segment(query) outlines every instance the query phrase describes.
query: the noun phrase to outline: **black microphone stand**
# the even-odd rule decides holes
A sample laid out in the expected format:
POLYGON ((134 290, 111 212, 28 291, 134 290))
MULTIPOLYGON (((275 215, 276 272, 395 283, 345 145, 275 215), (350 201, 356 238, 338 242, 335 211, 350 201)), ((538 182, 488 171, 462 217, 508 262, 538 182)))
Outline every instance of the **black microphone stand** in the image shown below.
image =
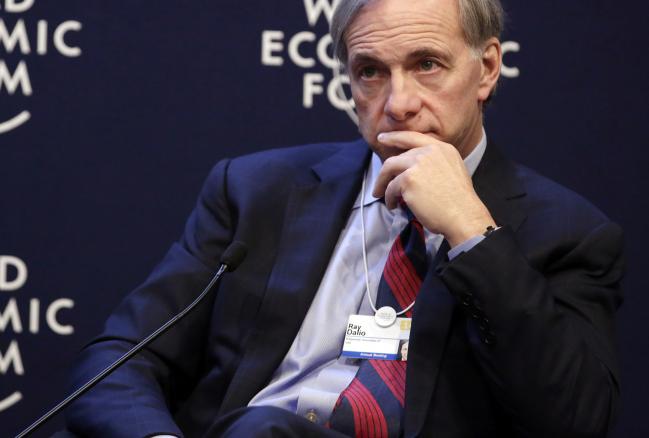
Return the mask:
POLYGON ((52 417, 57 414, 71 403, 89 390, 135 355, 187 315, 192 309, 198 305, 209 292, 225 271, 231 271, 236 269, 245 256, 247 251, 245 243, 234 241, 226 250, 221 258, 221 265, 216 273, 198 297, 187 307, 132 348, 126 353, 90 380, 71 394, 15 437, 22 438, 30 435, 52 417))

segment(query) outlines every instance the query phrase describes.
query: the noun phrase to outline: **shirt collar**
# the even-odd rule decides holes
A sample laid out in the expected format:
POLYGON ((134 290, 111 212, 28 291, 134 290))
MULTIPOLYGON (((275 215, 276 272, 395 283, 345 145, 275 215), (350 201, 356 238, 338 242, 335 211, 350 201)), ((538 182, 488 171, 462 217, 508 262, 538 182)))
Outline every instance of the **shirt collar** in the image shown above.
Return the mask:
MULTIPOLYGON (((373 189, 379 174, 382 167, 382 162, 379 156, 373 152, 367 173, 365 188, 364 206, 366 207, 380 200, 372 195, 373 189)), ((483 127, 481 140, 472 151, 464 160, 465 165, 470 176, 473 176, 485 152, 487 144, 487 139, 485 131, 483 127)), ((353 206, 353 209, 360 208, 361 200, 361 195, 360 192, 353 206)))
POLYGON ((487 140, 486 133, 483 126, 482 131, 482 136, 480 141, 468 156, 464 160, 465 165, 470 176, 473 176, 484 155, 487 145, 487 140))

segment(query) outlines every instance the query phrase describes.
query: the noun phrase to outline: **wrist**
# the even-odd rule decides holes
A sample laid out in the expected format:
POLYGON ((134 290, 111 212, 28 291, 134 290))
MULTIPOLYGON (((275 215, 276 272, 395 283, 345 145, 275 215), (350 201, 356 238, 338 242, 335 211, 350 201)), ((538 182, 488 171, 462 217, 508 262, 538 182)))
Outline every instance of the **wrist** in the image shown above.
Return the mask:
POLYGON ((490 214, 486 214, 472 219, 467 219, 455 222, 453 227, 444 235, 449 244, 452 249, 453 248, 466 241, 477 236, 486 235, 494 230, 497 226, 490 214))

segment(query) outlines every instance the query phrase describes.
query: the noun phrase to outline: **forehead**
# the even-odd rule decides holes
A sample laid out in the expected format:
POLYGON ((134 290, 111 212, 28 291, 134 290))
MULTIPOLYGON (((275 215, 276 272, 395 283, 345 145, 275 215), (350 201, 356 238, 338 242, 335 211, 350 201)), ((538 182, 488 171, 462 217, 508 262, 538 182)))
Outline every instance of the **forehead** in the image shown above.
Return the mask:
POLYGON ((368 3, 358 14, 347 29, 345 41, 350 61, 358 53, 379 55, 383 52, 399 52, 410 47, 428 47, 445 51, 452 51, 455 46, 464 43, 463 35, 460 24, 458 0, 375 0, 368 3))

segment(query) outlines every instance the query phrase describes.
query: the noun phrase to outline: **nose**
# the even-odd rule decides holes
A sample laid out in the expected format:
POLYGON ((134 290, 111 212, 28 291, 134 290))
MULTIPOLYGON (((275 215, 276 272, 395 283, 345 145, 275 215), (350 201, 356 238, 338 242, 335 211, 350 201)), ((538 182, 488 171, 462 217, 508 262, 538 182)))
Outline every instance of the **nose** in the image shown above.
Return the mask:
POLYGON ((405 75, 397 72, 391 74, 389 94, 384 107, 384 111, 386 115, 395 121, 402 122, 412 118, 418 114, 422 106, 422 102, 417 92, 415 83, 405 75))

